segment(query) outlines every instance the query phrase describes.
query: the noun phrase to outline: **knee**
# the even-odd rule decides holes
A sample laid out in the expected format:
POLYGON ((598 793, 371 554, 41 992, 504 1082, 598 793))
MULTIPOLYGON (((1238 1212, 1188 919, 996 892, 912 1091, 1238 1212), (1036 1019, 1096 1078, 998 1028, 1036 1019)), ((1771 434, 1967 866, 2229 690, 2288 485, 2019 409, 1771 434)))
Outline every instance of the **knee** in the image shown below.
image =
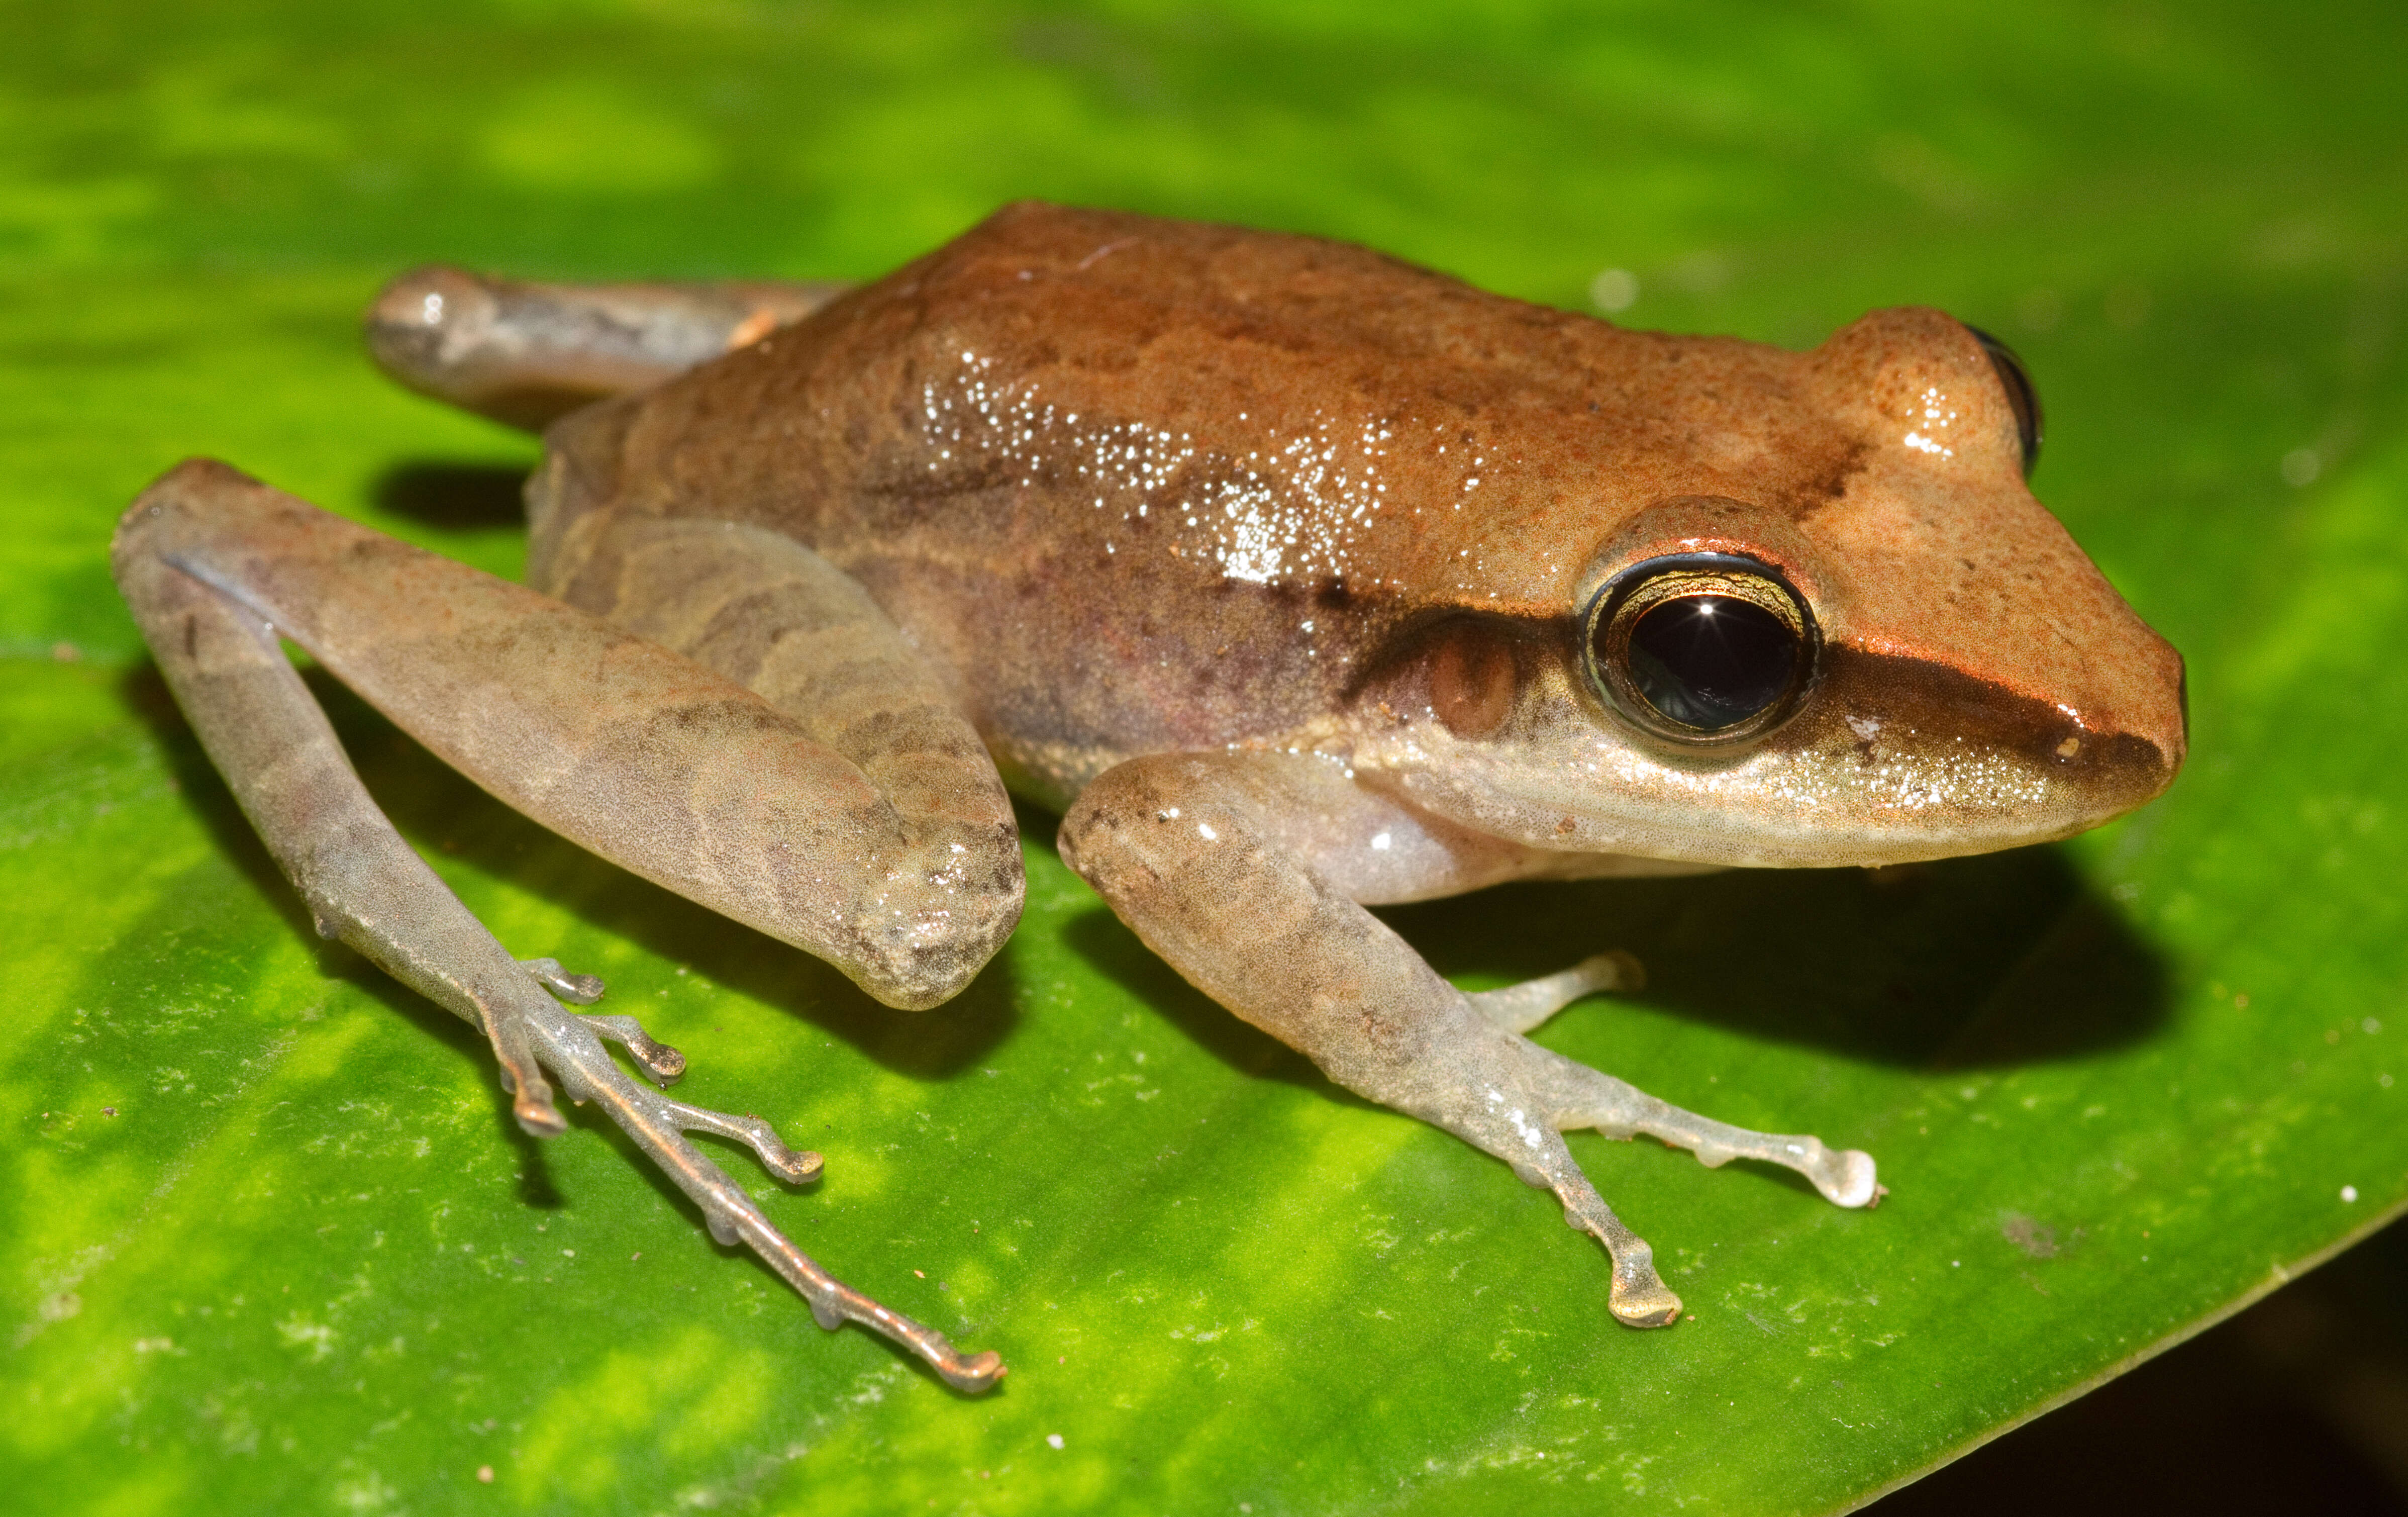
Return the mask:
POLYGON ((838 961, 858 986, 886 1005, 908 1010, 928 1009, 958 995, 996 955, 1016 927, 1025 904, 1025 878, 1016 833, 1008 828, 991 845, 966 849, 905 906, 876 891, 853 914, 851 952, 838 961))
POLYGON ((1192 890, 1206 877, 1226 874, 1238 860, 1251 855, 1256 829, 1211 760, 1194 756, 1159 756, 1123 763, 1090 784, 1066 815, 1056 839, 1063 860, 1117 908, 1151 902, 1167 889, 1192 890))
POLYGON ((195 506, 222 519, 224 506, 240 504, 244 496, 267 489, 259 480, 217 459, 193 456, 175 465, 149 484, 121 514, 112 536, 110 547, 113 569, 122 582, 127 562, 137 556, 155 554, 193 531, 195 506))
POLYGON ((1162 786, 1142 761, 1120 764, 1090 783, 1065 814, 1056 836, 1057 849, 1065 863, 1109 898, 1114 893, 1106 884, 1129 851, 1139 823, 1178 814, 1177 806, 1166 798, 1162 786))

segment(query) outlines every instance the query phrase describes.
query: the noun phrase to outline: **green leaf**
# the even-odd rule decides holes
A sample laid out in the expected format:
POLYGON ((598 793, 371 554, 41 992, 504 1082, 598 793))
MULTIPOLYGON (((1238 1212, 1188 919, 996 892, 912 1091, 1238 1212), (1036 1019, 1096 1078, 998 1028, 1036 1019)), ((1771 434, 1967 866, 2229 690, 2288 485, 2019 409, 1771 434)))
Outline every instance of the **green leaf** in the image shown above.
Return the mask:
POLYGON ((2408 1204, 2408 927, 2393 878, 2407 849, 2408 368, 2401 355, 2408 197, 2389 8, 1792 7, 1319 7, 802 9, 588 4, 190 7, 100 0, 65 11, 12 5, 0 90, 0 866, 12 1057, 0 1081, 9 1180, 0 1191, 0 1477, 64 1511, 527 1510, 1514 1511, 1842 1510, 1999 1433, 2260 1293, 2408 1204), (1392 914, 1447 974, 1484 988, 1620 945, 1649 963, 1647 995, 1572 1007, 1542 1039, 1684 1105, 1873 1150, 1893 1194, 1872 1213, 1841 1213, 1780 1177, 1588 1137, 1575 1150, 1693 1308, 1671 1331, 1627 1333, 1604 1315, 1605 1263, 1542 1195, 1453 1138, 1346 1096, 1156 963, 1056 860, 1032 814, 1027 924, 966 998, 932 1014, 883 1012, 828 970, 611 870, 503 811, 332 686, 319 686, 372 788, 457 892, 514 948, 592 973, 692 1060, 692 1099, 764 1115, 829 1157, 818 1187, 788 1194, 729 1154, 775 1220, 838 1273, 1014 1366, 998 1394, 966 1401, 861 1331, 825 1335, 761 1266, 704 1238, 689 1207, 590 1117, 549 1145, 520 1136, 471 1032, 316 937, 166 700, 105 574, 114 512, 176 456, 205 451, 386 529, 510 572, 509 498, 529 443, 384 387, 355 353, 354 314, 383 275, 434 258, 556 276, 875 275, 1024 194, 1350 237, 1543 302, 1630 294, 1626 323, 1809 344, 1870 305, 1936 303, 2017 343, 2050 408, 2039 491, 2191 665, 2192 765, 2158 805, 2074 844, 1881 875, 1806 873, 1508 890, 1392 914))

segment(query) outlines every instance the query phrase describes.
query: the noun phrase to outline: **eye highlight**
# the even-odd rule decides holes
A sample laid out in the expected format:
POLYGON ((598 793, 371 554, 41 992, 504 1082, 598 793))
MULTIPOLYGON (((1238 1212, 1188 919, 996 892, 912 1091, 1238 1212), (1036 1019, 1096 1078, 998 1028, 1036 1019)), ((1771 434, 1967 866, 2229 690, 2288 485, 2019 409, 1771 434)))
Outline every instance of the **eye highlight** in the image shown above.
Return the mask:
POLYGON ((1585 620, 1584 659, 1589 680, 1605 701, 1650 733, 1689 745, 1720 745, 1762 734, 1787 717, 1811 681, 1820 636, 1803 598, 1772 567, 1741 555, 1692 554, 1649 559, 1623 571, 1598 592, 1585 620))
POLYGON ((1966 329, 1975 338, 1985 351, 2002 387, 2016 422, 2023 473, 2028 480, 2036 466, 2042 441, 2043 413, 2037 391, 2018 356, 2009 345, 1983 329, 1967 325, 1966 329))

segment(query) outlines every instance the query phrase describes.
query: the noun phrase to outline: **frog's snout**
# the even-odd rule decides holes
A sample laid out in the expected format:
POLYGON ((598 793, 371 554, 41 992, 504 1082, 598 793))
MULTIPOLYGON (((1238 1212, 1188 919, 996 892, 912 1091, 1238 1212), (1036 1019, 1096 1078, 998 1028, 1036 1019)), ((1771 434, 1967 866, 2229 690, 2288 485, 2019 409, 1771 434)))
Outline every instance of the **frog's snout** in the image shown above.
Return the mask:
POLYGON ((2033 701, 1994 688, 1969 713, 1971 731, 2003 754, 2018 758, 2047 782, 2037 807, 2055 827, 2068 832, 2086 829, 2145 804, 2170 787, 2187 756, 2186 670, 2177 651, 2146 628, 2142 636, 2092 659, 2074 687, 2054 692, 2054 700, 2033 701))
POLYGON ((1853 815, 1861 828, 1862 862, 1897 861, 2041 842, 2086 830, 2149 802, 2171 786, 2187 753, 2183 663, 2172 648, 2143 628, 2145 641, 2128 640, 2092 657, 2079 674, 2042 696, 1962 664, 1842 643, 1826 648, 1824 675, 1812 709, 1772 745, 1794 753, 1817 777, 1814 787, 1832 816, 1853 815))
POLYGON ((2101 820, 2145 803, 2170 787, 2186 758, 2188 745, 2187 667, 2179 652, 2151 631, 2153 659, 2135 655, 2123 679, 2114 683, 2114 716, 2096 733, 2082 733, 2082 745, 2095 749, 2096 767, 2092 779, 2101 820))

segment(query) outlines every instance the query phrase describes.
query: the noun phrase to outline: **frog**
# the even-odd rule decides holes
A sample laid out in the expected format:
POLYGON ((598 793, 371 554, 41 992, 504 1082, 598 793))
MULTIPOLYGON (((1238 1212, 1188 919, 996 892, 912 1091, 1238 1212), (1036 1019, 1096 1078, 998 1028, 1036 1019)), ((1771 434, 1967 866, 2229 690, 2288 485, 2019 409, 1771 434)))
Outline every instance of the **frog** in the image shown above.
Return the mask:
POLYGON ((598 1105, 699 1208, 714 1238, 756 1251, 829 1328, 858 1322, 976 1394, 1006 1370, 833 1277, 687 1136, 732 1137, 797 1185, 823 1169, 767 1123, 668 1097, 686 1060, 627 1017, 592 1012, 601 981, 504 948, 410 849, 366 791, 283 644, 298 646, 446 765, 600 858, 826 961, 887 1007, 925 1012, 961 991, 1013 932, 1026 890, 1014 799, 1058 818, 1058 855, 1150 949, 1219 1005, 1307 1056, 1335 1085, 1457 1136, 1553 1195, 1607 1256, 1606 1315, 1632 1328, 1671 1323, 1683 1303, 1567 1148, 1573 1130, 1793 1170, 1839 1207, 1867 1208, 1885 1193, 1868 1153, 1691 1114, 1528 1036, 1572 1000, 1640 988, 1638 961, 1610 944, 1567 971, 1496 990, 1459 990, 1371 909, 1520 881, 1666 876, 1714 869, 1885 866, 2060 840, 2146 803, 2172 784, 2187 748, 2184 668, 2028 488, 2043 426, 2037 391, 2004 343, 1930 308, 1876 310, 1803 352, 1733 338, 1657 334, 1498 295, 1357 246, 1298 235, 1022 201, 871 283, 543 284, 427 267, 393 281, 365 318, 371 356, 405 386, 540 436, 522 585, 406 544, 207 458, 171 468, 126 508, 111 543, 114 577, 188 722, 318 928, 482 1032, 525 1132, 563 1133, 553 1089, 598 1105))

